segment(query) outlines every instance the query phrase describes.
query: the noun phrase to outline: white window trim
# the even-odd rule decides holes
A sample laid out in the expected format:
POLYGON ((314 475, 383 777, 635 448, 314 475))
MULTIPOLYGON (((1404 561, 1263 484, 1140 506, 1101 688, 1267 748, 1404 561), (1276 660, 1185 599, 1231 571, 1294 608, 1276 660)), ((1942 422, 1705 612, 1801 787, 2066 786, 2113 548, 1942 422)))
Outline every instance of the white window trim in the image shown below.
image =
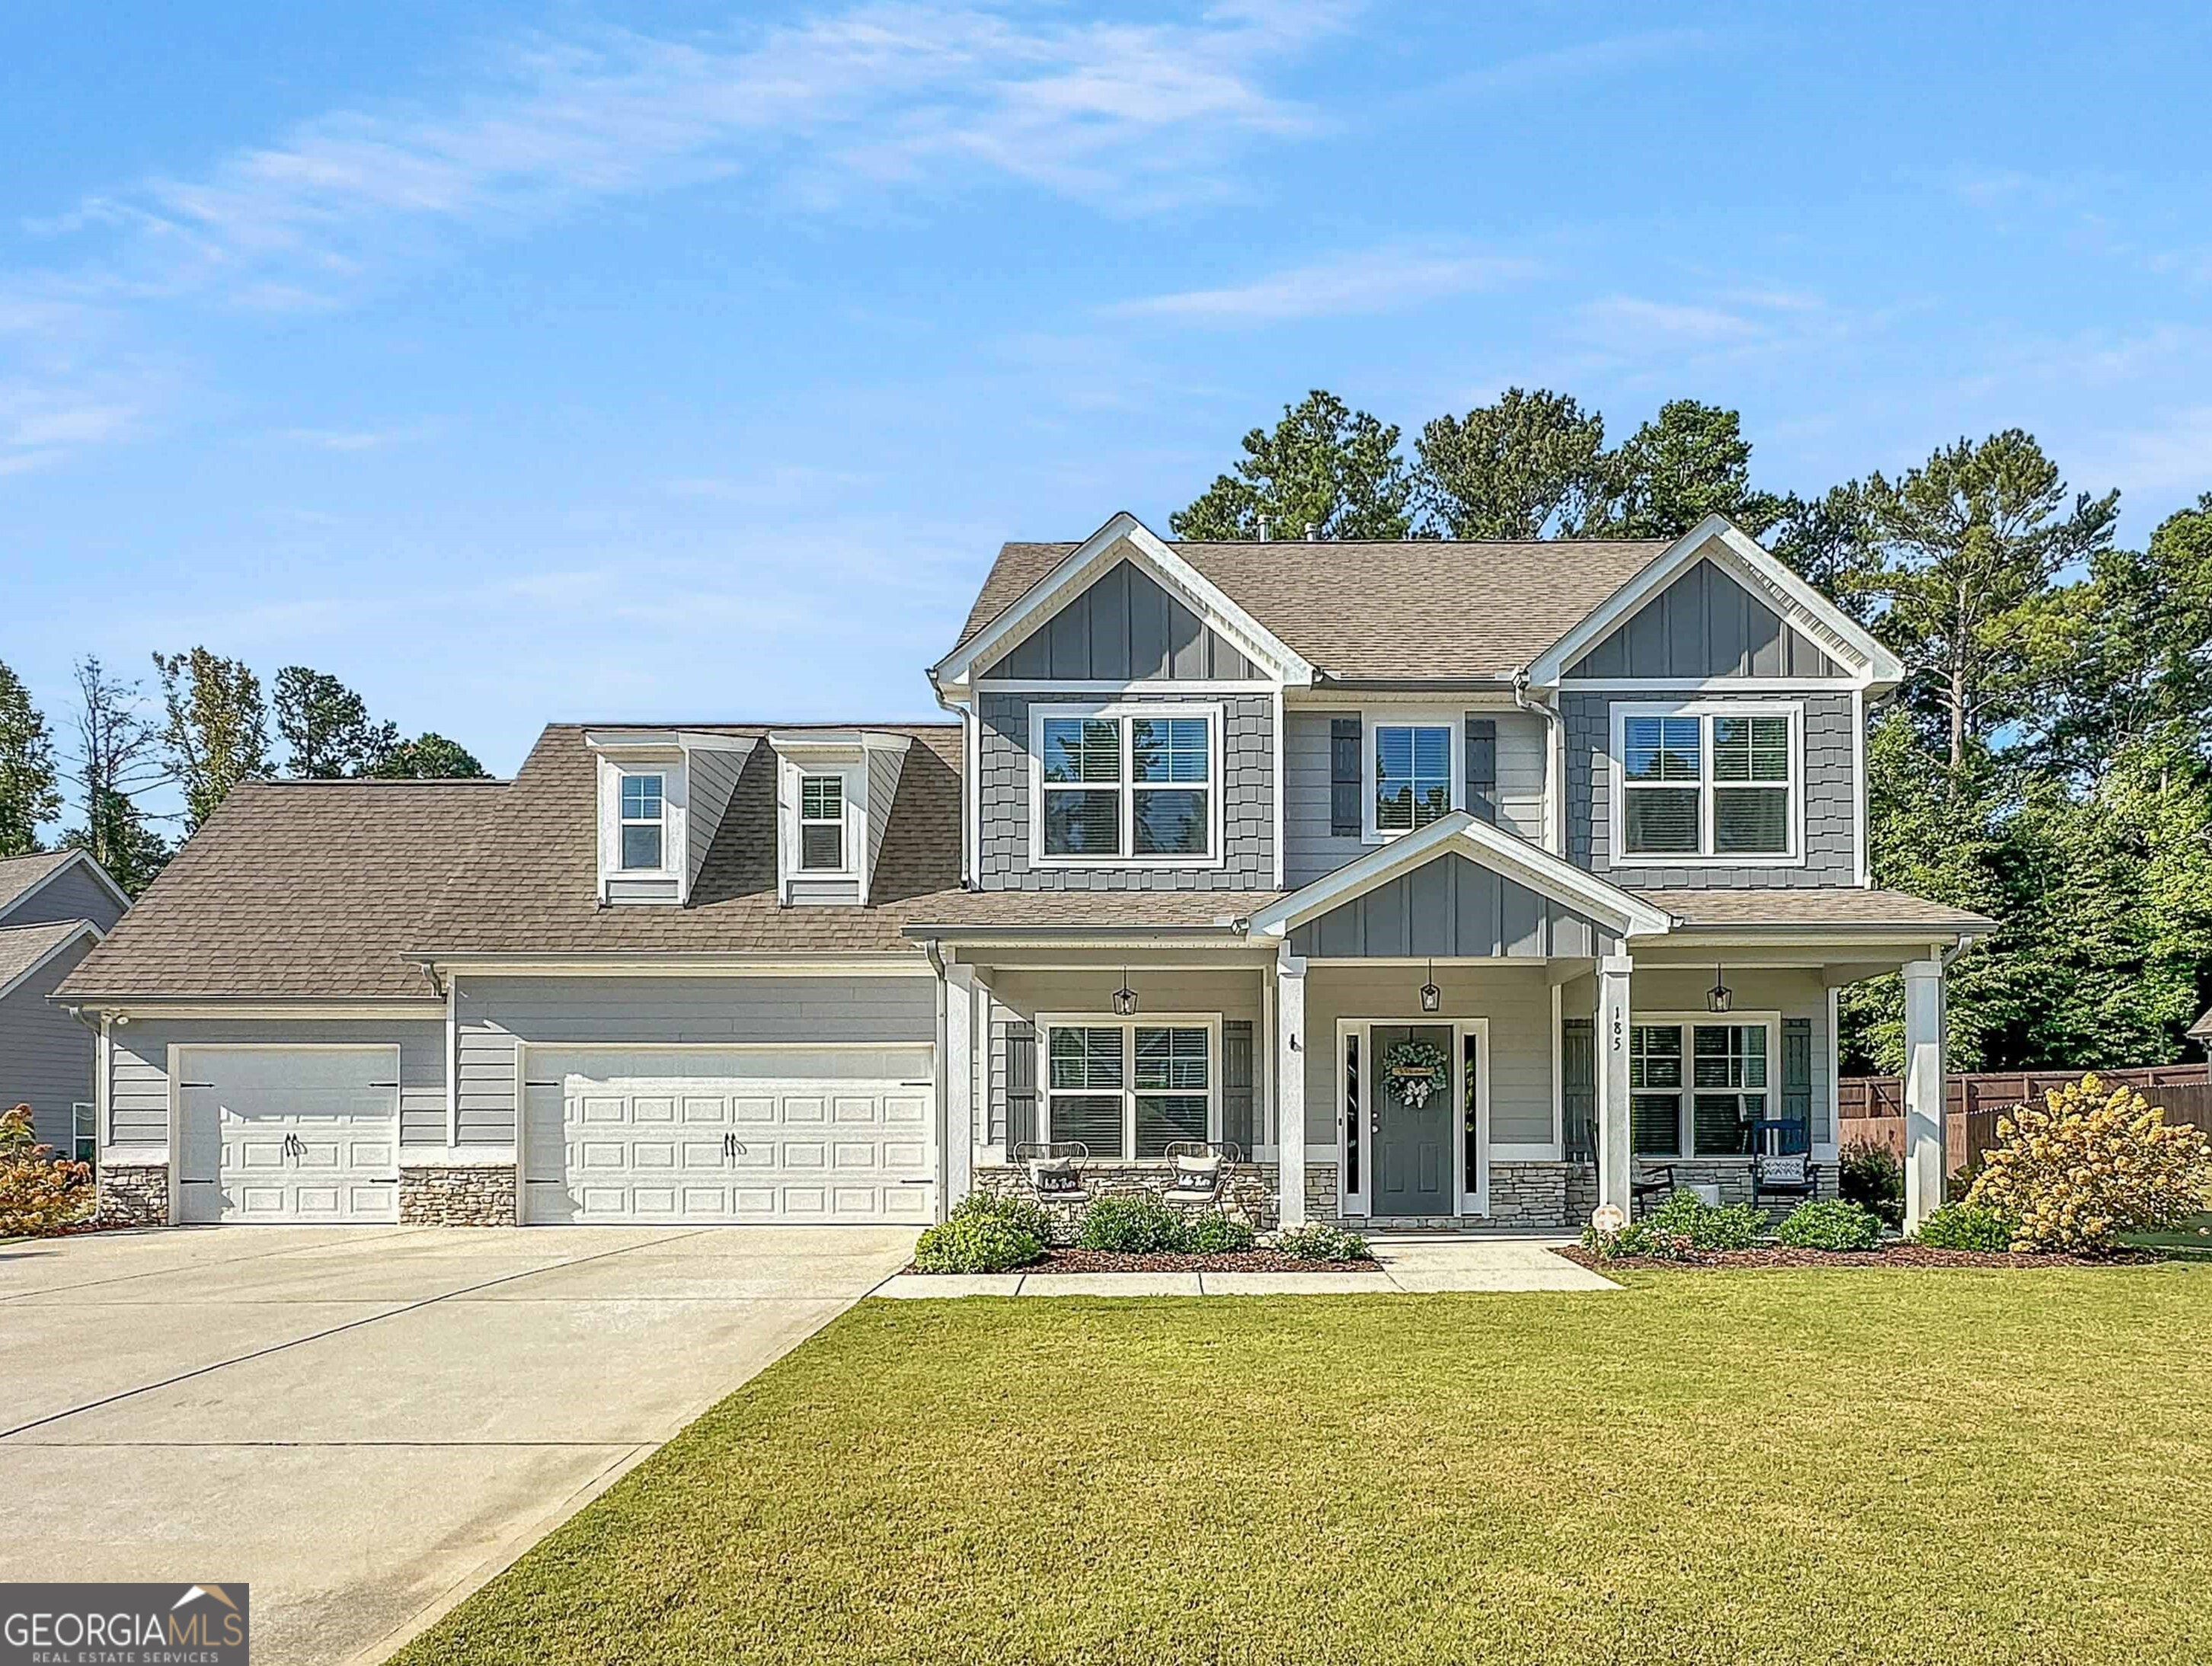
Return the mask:
POLYGON ((1164 1159, 1135 1158, 1135 1103, 1139 1097, 1164 1097, 1156 1093, 1140 1093, 1135 1085, 1135 1030, 1141 1027, 1203 1028, 1207 1031, 1208 1062, 1206 1139, 1218 1142, 1222 1137, 1222 1015, 1218 1013, 1140 1013, 1127 1018, 1111 1014, 1060 1013, 1039 1014, 1034 1021, 1037 1035, 1038 1139, 1049 1142, 1054 1137, 1050 1125, 1051 1103, 1054 1091, 1050 1084, 1051 1032, 1057 1028, 1118 1029, 1123 1031, 1123 1087, 1119 1090, 1062 1090, 1068 1094, 1117 1092, 1123 1101, 1123 1140, 1127 1156, 1120 1158, 1093 1157, 1093 1160, 1136 1166, 1164 1166, 1164 1159))
POLYGON ((606 902, 613 885, 623 881, 672 881, 665 896, 630 901, 681 904, 686 889, 688 835, 688 772, 681 751, 655 747, 627 753, 604 749, 598 751, 599 830, 599 897, 606 902), (626 868, 622 866, 623 782, 629 775, 654 775, 662 777, 661 866, 657 868, 626 868))
MULTIPOLYGON (((1030 866, 1034 868, 1076 869, 1165 868, 1170 869, 1216 869, 1224 866, 1225 761, 1225 708, 1216 702, 1105 702, 1031 706, 1029 727, 1030 804, 1030 866), (1207 849, 1201 854, 1142 856, 1133 854, 1133 802, 1138 786, 1133 779, 1129 720, 1202 718, 1209 723, 1207 849), (1121 854, 1103 857, 1046 854, 1044 832, 1043 727, 1048 720, 1112 720, 1119 727, 1121 854)), ((1095 783, 1090 790, 1104 790, 1104 783, 1095 783)), ((1158 783, 1163 787, 1191 783, 1158 783)))
POLYGON ((859 871, 854 859, 850 771, 837 768, 799 769, 795 788, 795 828, 793 878, 800 880, 857 879, 859 871), (834 868, 815 868, 804 866, 805 829, 816 825, 836 825, 840 830, 841 864, 834 868), (805 786, 810 780, 833 781, 838 784, 840 813, 834 818, 807 818, 805 811, 805 786))
POLYGON ((1802 702, 1691 701, 1656 702, 1614 702, 1611 708, 1607 762, 1610 786, 1608 866, 1616 868, 1720 867, 1736 868, 1802 866, 1806 861, 1803 830, 1805 781, 1804 707, 1802 702), (1790 776, 1785 812, 1788 848, 1779 854, 1714 853, 1712 718, 1717 717, 1784 717, 1790 722, 1790 776), (1628 719, 1696 716, 1700 721, 1699 853, 1630 853, 1626 849, 1626 796, 1624 730, 1628 719))
POLYGON ((1362 708, 1362 839, 1368 845, 1383 844, 1420 829, 1384 830, 1376 827, 1376 804, 1377 787, 1376 754, 1380 729, 1386 727, 1443 727, 1448 732, 1450 757, 1448 812, 1466 809, 1465 710, 1388 706, 1362 708))
POLYGON ((1340 1134, 1337 1152, 1340 1211, 1343 1215, 1371 1218, 1373 1160, 1370 1108, 1363 1101, 1358 1117, 1352 1116, 1346 1091, 1346 1043, 1356 1037, 1359 1042, 1363 1095, 1371 1078, 1372 1029, 1376 1026, 1449 1026, 1453 1032, 1450 1061, 1454 1106, 1464 1104, 1463 1062, 1468 1036, 1477 1039, 1477 1173, 1468 1175, 1464 1139, 1454 1140, 1455 1195, 1461 1216, 1487 1216, 1490 1213, 1490 1182, 1492 1164, 1503 1158, 1492 1139, 1492 1051, 1488 1017, 1452 1018, 1414 1012, 1362 1018, 1340 1018, 1336 1023, 1336 1046, 1333 1055, 1334 1102, 1340 1134), (1346 1188, 1346 1146, 1357 1144, 1360 1186, 1356 1192, 1346 1188))
MULTIPOLYGON (((1710 1012, 1632 1012, 1629 1019, 1632 1039, 1635 1028, 1644 1026, 1681 1026, 1686 1031, 1692 1026, 1764 1027, 1767 1032, 1768 1084, 1764 1091, 1767 1100, 1765 1120, 1780 1120, 1784 1063, 1781 1052, 1781 1014, 1777 1011, 1716 1013, 1710 1012)), ((1678 1114, 1678 1155, 1673 1158, 1632 1154, 1632 1162, 1748 1164, 1753 1158, 1745 1154, 1694 1155, 1693 1039, 1686 1033, 1682 1057, 1684 1075, 1678 1114)))

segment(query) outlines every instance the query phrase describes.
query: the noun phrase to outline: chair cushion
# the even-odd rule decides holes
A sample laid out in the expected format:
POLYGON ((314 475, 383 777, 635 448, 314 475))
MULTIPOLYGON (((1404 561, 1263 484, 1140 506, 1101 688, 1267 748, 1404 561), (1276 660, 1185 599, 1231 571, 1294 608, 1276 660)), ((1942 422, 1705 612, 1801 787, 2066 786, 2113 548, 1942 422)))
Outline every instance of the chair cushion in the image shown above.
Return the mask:
POLYGON ((1800 1186, 1809 1183, 1808 1158, 1803 1154, 1767 1156, 1761 1159, 1759 1167, 1759 1177, 1764 1184, 1800 1186))
POLYGON ((1079 1183, 1076 1164, 1070 1159, 1062 1158, 1032 1159, 1029 1165, 1032 1183, 1040 1190, 1074 1189, 1079 1183))
POLYGON ((1178 1154, 1174 1160, 1177 1186, 1212 1185, 1218 1178, 1222 1164, 1222 1158, 1217 1154, 1195 1155, 1178 1154))

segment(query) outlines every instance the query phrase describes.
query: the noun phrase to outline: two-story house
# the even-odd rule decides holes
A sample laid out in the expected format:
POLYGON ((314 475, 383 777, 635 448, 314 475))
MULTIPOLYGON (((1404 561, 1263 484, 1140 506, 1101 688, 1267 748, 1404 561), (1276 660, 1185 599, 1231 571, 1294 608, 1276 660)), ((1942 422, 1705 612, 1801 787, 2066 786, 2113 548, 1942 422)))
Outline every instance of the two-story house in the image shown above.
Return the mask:
POLYGON ((976 1189, 1018 1185, 1023 1148, 1079 1143, 1102 1179, 1146 1181, 1182 1140, 1233 1143, 1270 1219, 1577 1226, 1653 1165, 1741 1195, 1754 1148, 1808 1150, 1834 1183, 1837 990, 1874 976, 1905 972, 1915 1214, 1940 1197, 1943 969, 1990 921, 1868 884, 1863 745, 1867 712, 1902 675, 1892 655, 1740 530, 1717 517, 1673 542, 1170 544, 1123 514, 1081 543, 1006 544, 932 684, 954 724, 554 726, 510 783, 248 783, 62 988, 100 1032, 103 1205, 112 1219, 574 1222, 929 1220, 976 1189))

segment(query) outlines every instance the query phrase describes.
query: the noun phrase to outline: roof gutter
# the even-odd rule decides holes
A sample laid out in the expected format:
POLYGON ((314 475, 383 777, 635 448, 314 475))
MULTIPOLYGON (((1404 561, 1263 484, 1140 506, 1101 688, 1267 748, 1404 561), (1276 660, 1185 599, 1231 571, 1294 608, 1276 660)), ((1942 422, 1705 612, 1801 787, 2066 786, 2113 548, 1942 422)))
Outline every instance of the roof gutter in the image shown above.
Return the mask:
POLYGON ((1369 690, 1423 692, 1449 692, 1462 690, 1489 690, 1510 689, 1516 680, 1514 675, 1492 675, 1480 677, 1421 678, 1341 677, 1317 668, 1314 680, 1315 685, 1340 688, 1351 690, 1369 690))

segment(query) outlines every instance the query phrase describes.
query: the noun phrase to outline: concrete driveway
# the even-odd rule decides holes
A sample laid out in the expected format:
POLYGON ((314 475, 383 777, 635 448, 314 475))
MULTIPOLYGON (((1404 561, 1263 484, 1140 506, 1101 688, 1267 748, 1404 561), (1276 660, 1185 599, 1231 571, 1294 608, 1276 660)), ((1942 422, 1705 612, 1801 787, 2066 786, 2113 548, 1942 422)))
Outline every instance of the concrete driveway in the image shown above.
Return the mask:
POLYGON ((252 1586, 254 1658, 286 1663, 374 1660, 484 1580, 696 1415, 878 1284, 908 1259, 915 1233, 899 1228, 562 1228, 531 1231, 224 1227, 115 1234, 0 1246, 0 1564, 10 1579, 247 1581, 252 1586))

